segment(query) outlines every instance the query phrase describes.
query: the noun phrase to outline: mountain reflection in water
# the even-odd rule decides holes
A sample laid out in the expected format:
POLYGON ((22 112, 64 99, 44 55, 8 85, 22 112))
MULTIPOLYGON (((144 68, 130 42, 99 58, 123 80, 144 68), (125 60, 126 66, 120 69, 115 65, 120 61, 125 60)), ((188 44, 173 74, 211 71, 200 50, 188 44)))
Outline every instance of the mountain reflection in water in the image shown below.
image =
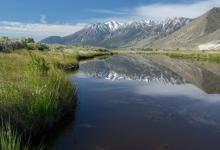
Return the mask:
POLYGON ((67 135, 63 137, 56 149, 97 150, 164 150, 219 150, 220 144, 220 97, 219 93, 220 71, 220 66, 206 63, 197 63, 187 60, 176 60, 165 56, 137 55, 124 54, 122 55, 114 56, 102 61, 95 60, 81 63, 79 71, 70 77, 78 84, 80 91, 79 99, 80 103, 80 110, 76 117, 77 119, 73 125, 75 130, 74 135, 67 135), (77 144, 73 144, 76 138, 77 144))
POLYGON ((116 57, 112 57, 105 61, 94 61, 87 63, 85 63, 80 66, 80 70, 85 74, 92 77, 97 78, 105 78, 113 81, 117 79, 123 78, 127 80, 135 80, 139 81, 148 82, 154 80, 164 83, 166 85, 175 85, 184 84, 189 82, 193 84, 201 89, 207 93, 211 94, 216 93, 220 94, 220 65, 202 64, 197 63, 187 60, 178 60, 172 59, 166 56, 139 55, 119 55, 116 57))

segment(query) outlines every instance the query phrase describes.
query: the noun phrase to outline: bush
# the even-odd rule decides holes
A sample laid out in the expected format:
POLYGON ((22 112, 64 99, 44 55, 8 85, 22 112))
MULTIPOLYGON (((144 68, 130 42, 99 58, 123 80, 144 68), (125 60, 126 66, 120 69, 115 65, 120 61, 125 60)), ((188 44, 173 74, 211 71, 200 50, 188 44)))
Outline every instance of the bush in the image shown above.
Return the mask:
POLYGON ((28 38, 22 37, 22 39, 20 39, 25 41, 23 42, 30 43, 35 43, 34 39, 29 37, 28 38))
POLYGON ((21 45, 20 40, 16 39, 11 39, 7 37, 3 36, 0 38, 0 51, 3 52, 8 52, 16 50, 14 49, 20 49, 24 47, 21 45))
POLYGON ((38 42, 36 43, 29 43, 28 46, 33 50, 38 50, 43 51, 49 49, 49 46, 48 45, 43 43, 38 42))

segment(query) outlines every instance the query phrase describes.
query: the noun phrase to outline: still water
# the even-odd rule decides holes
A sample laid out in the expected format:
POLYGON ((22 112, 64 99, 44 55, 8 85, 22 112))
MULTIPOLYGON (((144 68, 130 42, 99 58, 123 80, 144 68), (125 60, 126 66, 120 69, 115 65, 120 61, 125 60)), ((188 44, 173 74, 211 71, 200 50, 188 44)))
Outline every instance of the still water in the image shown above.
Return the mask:
POLYGON ((48 136, 46 137, 48 149, 73 150, 71 149, 80 150, 220 150, 220 65, 203 62, 194 62, 190 60, 178 60, 163 56, 138 55, 123 54, 100 60, 94 60, 80 63, 80 70, 69 77, 78 84, 79 90, 79 107, 74 120, 68 120, 48 136))

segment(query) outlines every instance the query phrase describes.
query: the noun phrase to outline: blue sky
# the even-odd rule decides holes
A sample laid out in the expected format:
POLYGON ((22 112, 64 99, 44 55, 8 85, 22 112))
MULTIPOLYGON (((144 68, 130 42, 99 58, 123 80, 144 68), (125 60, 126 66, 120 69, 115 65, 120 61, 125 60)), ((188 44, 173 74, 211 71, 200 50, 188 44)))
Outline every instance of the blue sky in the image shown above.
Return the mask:
POLYGON ((220 0, 205 0, 201 1, 193 0, 185 0, 181 1, 167 0, 160 1, 150 0, 139 1, 133 0, 62 0, 40 0, 36 1, 32 0, 8 0, 6 1, 2 1, 0 5, 0 36, 7 36, 11 38, 32 37, 37 41, 49 36, 56 35, 63 37, 78 31, 88 25, 98 22, 104 23, 113 20, 122 23, 132 21, 136 21, 149 19, 154 21, 158 21, 170 16, 176 16, 192 18, 198 17, 213 7, 220 7, 220 0))

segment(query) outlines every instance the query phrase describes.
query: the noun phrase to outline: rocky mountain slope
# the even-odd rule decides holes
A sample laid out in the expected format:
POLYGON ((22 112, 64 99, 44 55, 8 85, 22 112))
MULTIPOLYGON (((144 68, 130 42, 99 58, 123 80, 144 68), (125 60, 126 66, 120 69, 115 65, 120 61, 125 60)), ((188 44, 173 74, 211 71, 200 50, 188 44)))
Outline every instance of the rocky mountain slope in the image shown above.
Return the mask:
MULTIPOLYGON (((154 42, 151 46, 152 48, 157 49, 173 49, 177 48, 185 50, 186 49, 194 50, 197 49, 203 50, 204 49, 220 49, 220 8, 213 8, 201 16, 192 21, 177 31, 168 36, 164 38, 154 42)), ((140 45, 143 46, 149 46, 146 41, 145 45, 140 45)))
POLYGON ((62 39, 61 37, 57 36, 52 36, 49 38, 44 39, 42 43, 52 44, 57 43, 62 39))
POLYGON ((123 24, 112 21, 105 23, 95 23, 91 25, 86 27, 79 31, 71 35, 64 37, 55 37, 61 40, 53 40, 55 36, 49 37, 41 41, 43 43, 52 44, 57 43, 65 45, 83 45, 102 46, 108 48, 124 48, 131 47, 144 39, 147 39, 153 37, 163 37, 170 34, 177 30, 181 27, 189 23, 192 19, 180 17, 169 17, 156 23, 150 20, 138 21, 128 22, 123 24))
POLYGON ((213 8, 204 14, 194 20, 192 19, 180 17, 169 17, 163 20, 156 22, 149 20, 128 22, 123 24, 112 21, 105 23, 96 23, 92 25, 88 26, 81 30, 73 34, 66 37, 49 37, 41 41, 41 42, 50 44, 57 43, 65 45, 85 45, 100 46, 112 49, 117 48, 127 49, 132 48, 151 48, 161 50, 167 49, 168 50, 173 50, 177 48, 184 50, 196 50, 198 49, 203 50, 216 49, 220 49, 220 8, 213 8))

